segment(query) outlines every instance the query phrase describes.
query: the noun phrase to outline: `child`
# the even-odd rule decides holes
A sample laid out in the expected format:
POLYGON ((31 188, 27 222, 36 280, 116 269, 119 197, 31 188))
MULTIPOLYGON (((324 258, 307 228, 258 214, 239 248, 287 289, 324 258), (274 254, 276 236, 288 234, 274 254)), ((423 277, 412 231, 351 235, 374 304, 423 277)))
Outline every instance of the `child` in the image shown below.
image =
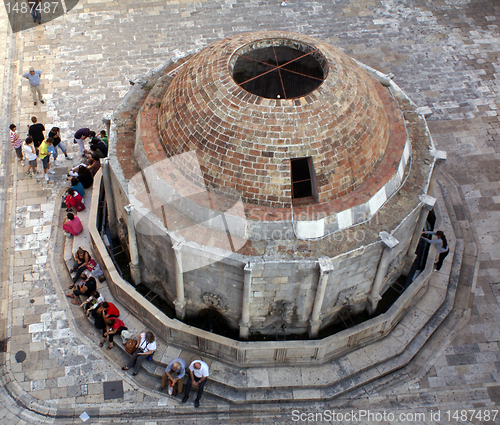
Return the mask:
POLYGON ((23 152, 29 161, 28 170, 26 173, 27 176, 31 176, 35 175, 36 171, 37 163, 37 157, 35 148, 33 144, 33 140, 31 136, 28 136, 25 141, 23 145, 23 152))
POLYGON ((56 173, 52 170, 50 170, 50 166, 49 162, 50 158, 50 153, 49 148, 53 148, 52 147, 53 138, 49 137, 43 141, 40 146, 39 153, 40 159, 42 160, 44 175, 45 180, 48 182, 49 178, 47 173, 54 174, 56 173))
POLYGON ((10 140, 18 158, 22 166, 24 166, 24 164, 22 146, 23 143, 16 131, 17 127, 16 128, 15 124, 11 124, 9 133, 10 135, 10 140))

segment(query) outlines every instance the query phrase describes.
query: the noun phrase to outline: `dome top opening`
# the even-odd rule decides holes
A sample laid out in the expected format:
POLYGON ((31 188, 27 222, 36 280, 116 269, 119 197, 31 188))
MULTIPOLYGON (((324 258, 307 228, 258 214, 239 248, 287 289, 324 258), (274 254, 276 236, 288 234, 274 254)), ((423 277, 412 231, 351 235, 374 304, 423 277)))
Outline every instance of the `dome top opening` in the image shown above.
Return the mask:
POLYGON ((243 47, 235 52, 235 58, 232 62, 231 74, 235 82, 246 91, 261 97, 272 99, 291 99, 304 96, 318 88, 323 82, 327 73, 323 67, 326 63, 319 50, 305 44, 286 39, 266 39, 243 47))

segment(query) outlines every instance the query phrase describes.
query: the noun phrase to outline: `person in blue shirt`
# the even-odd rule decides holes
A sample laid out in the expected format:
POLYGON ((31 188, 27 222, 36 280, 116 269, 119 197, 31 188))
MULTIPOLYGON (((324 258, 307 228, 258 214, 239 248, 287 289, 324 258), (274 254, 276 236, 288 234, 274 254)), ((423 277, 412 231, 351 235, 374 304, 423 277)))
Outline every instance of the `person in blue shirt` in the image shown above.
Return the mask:
POLYGON ((35 105, 36 107, 38 99, 42 104, 44 103, 43 96, 41 90, 41 82, 40 78, 42 74, 41 70, 36 70, 31 66, 28 73, 23 74, 23 77, 29 80, 30 87, 35 105))
POLYGON ((85 192, 85 190, 82 184, 78 179, 77 177, 72 177, 71 180, 71 184, 70 188, 79 193, 82 198, 84 198, 85 192))

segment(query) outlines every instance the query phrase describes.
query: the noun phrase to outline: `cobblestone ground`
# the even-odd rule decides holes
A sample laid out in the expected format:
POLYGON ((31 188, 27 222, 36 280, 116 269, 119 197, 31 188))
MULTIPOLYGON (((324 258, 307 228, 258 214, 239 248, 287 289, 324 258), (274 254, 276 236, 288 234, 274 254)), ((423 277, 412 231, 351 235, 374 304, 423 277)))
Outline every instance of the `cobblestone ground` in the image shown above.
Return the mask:
POLYGON ((4 385, 1 390, 0 424, 81 423, 79 417, 54 420, 32 412, 29 404, 39 399, 55 409, 78 405, 91 416, 89 423, 116 424, 128 423, 154 425, 166 423, 361 423, 365 424, 434 423, 500 423, 493 415, 500 403, 500 335, 497 324, 500 317, 499 221, 500 216, 499 155, 500 125, 497 112, 499 107, 500 5, 496 0, 381 1, 375 0, 305 1, 289 0, 287 7, 280 7, 280 1, 241 0, 173 1, 108 1, 82 0, 70 13, 50 22, 12 35, 4 9, 0 13, 0 45, 7 46, 0 62, 4 144, 8 142, 8 124, 14 122, 22 131, 33 114, 48 128, 57 124, 66 140, 79 127, 102 128, 101 117, 111 112, 130 88, 130 82, 172 58, 198 50, 213 41, 243 31, 267 29, 296 31, 326 40, 344 49, 347 54, 385 73, 393 73, 395 82, 420 106, 430 107, 429 126, 438 148, 449 152, 442 177, 457 184, 459 200, 453 206, 457 220, 470 220, 481 258, 470 319, 460 333, 440 341, 424 376, 407 383, 367 391, 353 399, 343 398, 322 404, 278 405, 239 409, 212 400, 204 412, 197 415, 177 404, 159 415, 140 407, 165 404, 161 398, 139 391, 129 393, 138 415, 98 422, 95 418, 117 406, 103 402, 102 381, 124 379, 113 364, 89 346, 86 339, 76 331, 71 311, 54 276, 50 258, 61 250, 51 238, 56 203, 68 165, 58 167, 50 181, 25 178, 21 167, 13 164, 12 148, 2 159, 2 179, 10 178, 7 192, 12 220, 4 219, 12 237, 6 243, 11 255, 3 257, 2 303, 1 318, 7 325, 8 348, 3 357, 9 359, 12 370, 4 371, 4 385), (33 106, 26 80, 19 76, 31 66, 42 70, 46 105, 33 106), (363 409, 395 416, 329 420, 328 409, 346 413, 363 409), (454 415, 456 409, 476 409, 476 417, 454 415), (8 393, 25 393, 24 406, 15 403, 8 393), (22 349, 29 357, 19 364, 11 357, 22 349))

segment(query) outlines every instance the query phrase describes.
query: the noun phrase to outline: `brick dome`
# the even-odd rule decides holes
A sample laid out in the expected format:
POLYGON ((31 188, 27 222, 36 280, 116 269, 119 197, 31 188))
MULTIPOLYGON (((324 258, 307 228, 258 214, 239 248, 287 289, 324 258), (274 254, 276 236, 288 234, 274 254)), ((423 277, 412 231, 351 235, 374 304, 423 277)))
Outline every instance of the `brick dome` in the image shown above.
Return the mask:
MULTIPOLYGON (((287 208, 292 200, 292 189, 298 191, 301 187, 292 185, 305 176, 303 170, 292 171, 292 164, 307 168, 312 192, 304 197, 307 204, 323 203, 338 199, 350 193, 365 182, 372 176, 386 154, 397 143, 399 152, 391 163, 392 168, 397 168, 404 145, 404 132, 391 130, 400 117, 397 107, 387 90, 340 50, 326 43, 300 34, 279 32, 254 32, 240 35, 214 43, 192 57, 178 69, 163 98, 158 116, 158 131, 161 143, 169 157, 192 151, 196 153, 206 187, 212 192, 229 199, 242 199, 243 203, 274 208, 287 208), (237 83, 238 59, 243 58, 259 65, 247 65, 245 71, 251 72, 256 68, 271 69, 279 78, 288 72, 293 76, 288 85, 297 86, 303 84, 293 79, 296 75, 305 73, 303 68, 282 66, 280 61, 271 65, 264 55, 278 47, 286 47, 295 51, 295 57, 310 56, 323 77, 306 77, 318 81, 311 91, 286 98, 272 86, 259 95, 253 94, 251 84, 237 83)), ((181 171, 189 178, 191 171, 187 164, 181 171)), ((265 82, 252 85, 261 89, 265 82)), ((193 177, 193 183, 200 180, 193 177)))

